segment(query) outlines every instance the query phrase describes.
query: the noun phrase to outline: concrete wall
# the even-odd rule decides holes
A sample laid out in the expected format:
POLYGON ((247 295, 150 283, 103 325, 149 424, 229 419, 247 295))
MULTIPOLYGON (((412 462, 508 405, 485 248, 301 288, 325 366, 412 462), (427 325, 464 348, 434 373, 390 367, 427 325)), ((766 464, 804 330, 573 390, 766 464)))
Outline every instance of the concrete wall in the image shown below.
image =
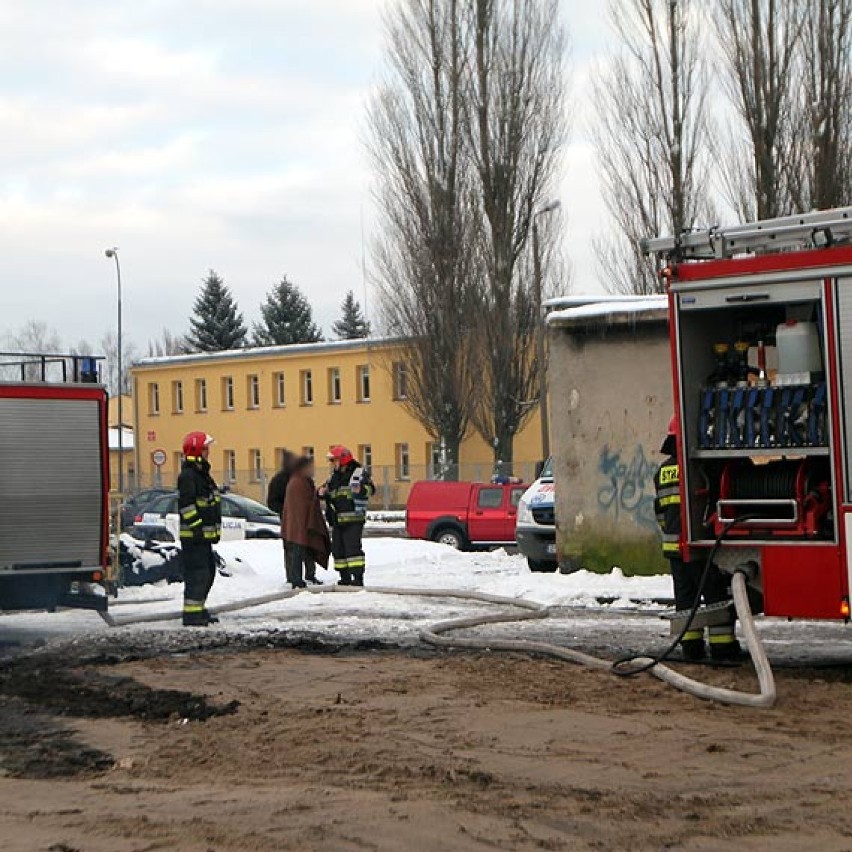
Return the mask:
POLYGON ((561 557, 593 570, 606 571, 616 564, 626 573, 653 573, 667 570, 659 548, 659 533, 655 520, 653 475, 663 456, 658 452, 673 410, 667 323, 658 316, 621 321, 611 317, 581 324, 550 325, 550 353, 551 436, 555 464, 557 539, 561 557))

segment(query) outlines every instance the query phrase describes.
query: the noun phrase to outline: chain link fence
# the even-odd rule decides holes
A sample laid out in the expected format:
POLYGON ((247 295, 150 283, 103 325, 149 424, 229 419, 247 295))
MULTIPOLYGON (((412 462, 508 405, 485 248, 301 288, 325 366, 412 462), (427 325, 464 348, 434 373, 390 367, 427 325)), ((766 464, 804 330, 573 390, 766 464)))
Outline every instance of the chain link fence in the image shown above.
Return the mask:
MULTIPOLYGON (((376 489, 376 495, 371 501, 371 509, 392 510, 404 509, 412 486, 416 482, 424 480, 490 481, 494 476, 515 478, 525 483, 534 481, 538 462, 530 461, 510 464, 465 463, 443 471, 426 465, 409 465, 406 469, 393 465, 373 466, 370 470, 376 489)), ((277 472, 273 467, 254 471, 244 470, 228 471, 212 469, 213 476, 219 484, 234 492, 265 503, 269 479, 277 472)), ((175 472, 162 470, 148 476, 131 476, 127 491, 132 494, 152 488, 174 488, 176 483, 175 472)), ((325 465, 319 462, 316 477, 318 484, 326 478, 325 465)))

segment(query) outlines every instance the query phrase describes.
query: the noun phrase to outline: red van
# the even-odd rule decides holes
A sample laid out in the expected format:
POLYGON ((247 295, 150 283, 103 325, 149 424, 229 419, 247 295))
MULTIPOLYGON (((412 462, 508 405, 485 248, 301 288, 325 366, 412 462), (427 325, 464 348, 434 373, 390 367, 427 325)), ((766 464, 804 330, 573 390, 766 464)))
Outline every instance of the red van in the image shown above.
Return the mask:
POLYGON ((528 486, 520 484, 503 485, 466 482, 422 481, 413 484, 406 508, 406 528, 408 537, 435 541, 460 549, 466 549, 472 546, 514 544, 518 503, 528 486))

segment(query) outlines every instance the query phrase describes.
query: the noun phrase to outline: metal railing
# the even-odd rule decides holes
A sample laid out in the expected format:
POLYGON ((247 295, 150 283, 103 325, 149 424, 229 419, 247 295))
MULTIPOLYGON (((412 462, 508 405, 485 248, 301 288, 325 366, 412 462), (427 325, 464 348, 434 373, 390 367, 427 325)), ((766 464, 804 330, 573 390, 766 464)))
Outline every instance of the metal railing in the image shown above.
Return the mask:
POLYGON ((54 353, 0 352, 0 380, 25 382, 62 383, 99 383, 101 379, 101 362, 105 360, 104 356, 100 356, 54 353))

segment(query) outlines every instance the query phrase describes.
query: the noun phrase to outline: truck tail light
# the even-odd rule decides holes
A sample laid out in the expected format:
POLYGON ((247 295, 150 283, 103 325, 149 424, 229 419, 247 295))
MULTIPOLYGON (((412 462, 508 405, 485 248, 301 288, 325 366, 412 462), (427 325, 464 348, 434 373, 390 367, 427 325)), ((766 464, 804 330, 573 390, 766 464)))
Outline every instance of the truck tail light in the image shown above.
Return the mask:
POLYGON ((850 614, 850 602, 848 598, 842 599, 840 609, 842 617, 849 620, 850 614))
POLYGON ((92 575, 93 582, 99 582, 103 580, 104 576, 103 572, 99 571, 95 571, 92 575))
POLYGON ((136 514, 134 518, 134 524, 137 524, 142 523, 143 519, 143 515, 141 514, 136 514))

